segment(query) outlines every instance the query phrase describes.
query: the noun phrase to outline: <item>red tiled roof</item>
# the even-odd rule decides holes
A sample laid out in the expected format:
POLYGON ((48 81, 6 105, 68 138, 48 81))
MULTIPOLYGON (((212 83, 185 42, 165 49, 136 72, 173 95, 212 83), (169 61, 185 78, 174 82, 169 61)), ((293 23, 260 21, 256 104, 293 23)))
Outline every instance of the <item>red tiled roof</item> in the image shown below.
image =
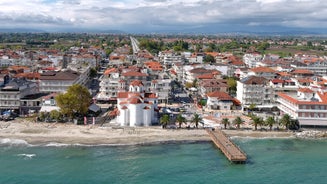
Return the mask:
POLYGON ((280 79, 272 79, 271 82, 274 83, 284 83, 284 80, 280 79))
POLYGON ((130 85, 133 86, 144 86, 142 82, 142 81, 139 80, 135 80, 131 82, 130 85))
POLYGON ((202 79, 213 79, 214 77, 214 75, 210 73, 205 74, 201 75, 200 75, 195 78, 202 79))
POLYGON ((230 95, 224 92, 218 91, 213 91, 215 92, 207 93, 208 98, 209 97, 215 97, 221 100, 228 100, 232 101, 233 99, 230 95))
POLYGON ((311 79, 301 78, 296 79, 299 81, 297 82, 304 83, 309 83, 314 81, 311 79))
POLYGON ((117 72, 117 69, 115 68, 108 68, 110 69, 106 69, 104 73, 104 75, 109 75, 110 73, 117 72))
POLYGON ((281 92, 279 93, 278 94, 279 97, 284 99, 285 100, 289 101, 291 103, 298 105, 326 105, 327 101, 327 93, 317 93, 321 99, 323 101, 304 101, 298 100, 284 93, 281 92))
POLYGON ((290 76, 292 75, 286 72, 278 72, 277 74, 281 76, 290 76))
POLYGON ((19 78, 23 77, 31 80, 36 79, 40 79, 40 75, 41 75, 40 73, 36 73, 35 71, 35 73, 31 72, 27 73, 20 73, 15 75, 14 78, 19 78))
POLYGON ((268 67, 258 67, 250 69, 252 71, 256 73, 275 73, 275 70, 272 69, 268 67))
POLYGON ((298 90, 299 92, 308 93, 313 93, 313 91, 311 89, 307 88, 299 88, 298 90))
POLYGON ((123 73, 122 76, 129 76, 127 77, 132 76, 149 76, 145 73, 143 73, 135 71, 130 71, 123 73))
POLYGON ((129 92, 118 92, 117 94, 117 98, 128 98, 128 96, 129 92))
POLYGON ((145 93, 144 96, 146 98, 157 98, 157 95, 154 93, 145 93))
POLYGON ((290 73, 295 74, 313 74, 313 72, 309 70, 303 69, 297 69, 292 72, 290 73))
POLYGON ((325 93, 317 93, 322 101, 322 103, 327 104, 327 92, 323 92, 325 93))

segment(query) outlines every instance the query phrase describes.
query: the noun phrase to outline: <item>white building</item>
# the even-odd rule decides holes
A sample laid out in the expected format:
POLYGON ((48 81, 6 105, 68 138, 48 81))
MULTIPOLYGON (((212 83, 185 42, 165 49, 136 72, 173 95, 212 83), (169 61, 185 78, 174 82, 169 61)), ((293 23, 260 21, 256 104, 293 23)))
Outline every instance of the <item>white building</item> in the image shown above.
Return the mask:
POLYGON ((144 84, 140 81, 136 80, 131 83, 129 87, 129 92, 118 92, 117 105, 118 109, 117 122, 122 126, 149 126, 157 122, 157 98, 156 94, 152 93, 144 93, 144 84))
POLYGON ((300 126, 327 126, 327 92, 316 92, 308 88, 300 88, 296 96, 291 95, 284 93, 278 93, 278 102, 280 103, 278 107, 285 114, 289 114, 293 118, 299 121, 300 126))
POLYGON ((224 92, 216 91, 212 92, 207 94, 207 102, 206 106, 208 109, 217 110, 231 110, 233 109, 234 101, 233 97, 224 92))
POLYGON ((256 54, 246 54, 243 56, 243 60, 246 65, 250 68, 252 68, 257 67, 259 62, 261 62, 263 58, 261 54, 254 53, 256 54))
POLYGON ((40 75, 40 79, 39 86, 40 92, 45 92, 49 93, 56 92, 66 92, 67 89, 74 84, 76 84, 85 85, 88 79, 88 76, 90 69, 89 67, 84 70, 85 71, 79 72, 71 70, 54 71, 50 71, 43 73, 40 75))
POLYGON ((273 88, 268 85, 269 80, 266 79, 262 77, 250 76, 238 81, 237 82, 237 99, 241 102, 242 106, 243 109, 248 107, 252 104, 253 104, 258 108, 271 108, 275 106, 274 97, 274 92, 273 88))

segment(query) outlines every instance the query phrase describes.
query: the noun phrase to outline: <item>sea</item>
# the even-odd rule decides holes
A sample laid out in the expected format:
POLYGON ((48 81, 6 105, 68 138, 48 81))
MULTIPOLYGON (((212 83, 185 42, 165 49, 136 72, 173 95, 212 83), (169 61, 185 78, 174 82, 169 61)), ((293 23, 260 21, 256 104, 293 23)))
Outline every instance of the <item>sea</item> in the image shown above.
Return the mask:
POLYGON ((218 150, 212 142, 170 143, 150 145, 124 146, 100 145, 96 146, 80 145, 68 145, 52 143, 45 145, 31 145, 22 140, 0 139, 0 184, 18 183, 35 184, 77 184, 90 183, 95 184, 99 183, 120 184, 217 184, 327 184, 327 140, 289 138, 285 139, 254 138, 234 138, 234 142, 247 153, 248 161, 244 164, 234 164, 228 161, 219 149, 218 150))

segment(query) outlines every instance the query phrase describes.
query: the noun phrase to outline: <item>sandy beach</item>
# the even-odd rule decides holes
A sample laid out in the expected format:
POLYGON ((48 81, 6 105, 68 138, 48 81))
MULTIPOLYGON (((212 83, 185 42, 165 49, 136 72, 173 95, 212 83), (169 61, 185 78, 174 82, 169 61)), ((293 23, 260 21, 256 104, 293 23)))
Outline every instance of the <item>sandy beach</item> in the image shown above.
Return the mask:
MULTIPOLYGON (((211 141, 205 130, 201 128, 197 129, 163 129, 159 126, 145 127, 123 127, 104 125, 106 126, 92 125, 77 125, 66 123, 39 123, 29 122, 25 120, 4 122, 0 121, 0 139, 13 139, 24 140, 28 143, 42 145, 51 143, 74 144, 97 145, 127 145, 148 144, 152 144, 174 142, 184 142, 207 141, 211 141)), ((281 138, 293 137, 295 135, 291 132, 278 132, 243 130, 225 130, 226 133, 231 136, 250 137, 258 138, 262 137, 281 138)))

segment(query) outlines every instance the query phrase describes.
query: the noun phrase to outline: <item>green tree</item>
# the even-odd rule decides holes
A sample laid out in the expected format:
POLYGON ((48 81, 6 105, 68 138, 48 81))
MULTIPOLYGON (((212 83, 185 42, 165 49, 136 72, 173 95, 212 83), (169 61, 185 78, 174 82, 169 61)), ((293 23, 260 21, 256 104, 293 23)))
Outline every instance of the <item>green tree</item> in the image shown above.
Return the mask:
POLYGON ((280 123, 286 127, 286 129, 290 129, 289 128, 292 122, 292 119, 290 115, 286 114, 284 114, 280 120, 280 123))
POLYGON ((168 114, 164 114, 160 119, 160 124, 163 126, 161 127, 165 129, 170 121, 170 116, 168 114))
POLYGON ((284 114, 281 119, 280 122, 280 123, 286 127, 286 129, 292 130, 296 130, 299 129, 299 121, 296 119, 292 119, 290 115, 286 114, 284 114))
POLYGON ((68 88, 67 92, 63 94, 59 94, 56 98, 56 102, 62 113, 70 118, 74 118, 77 115, 85 115, 87 112, 91 102, 92 98, 87 88, 78 84, 74 84, 68 88))
POLYGON ((39 120, 41 121, 45 121, 46 117, 47 117, 47 113, 43 111, 41 112, 39 112, 38 117, 39 120))
POLYGON ((194 122, 197 129, 198 127, 199 122, 203 121, 202 120, 202 119, 199 114, 195 113, 194 114, 192 120, 192 122, 194 122))
POLYGON ((231 124, 230 123, 229 119, 228 118, 224 118, 223 117, 222 122, 224 126, 224 129, 227 129, 227 125, 231 124))
POLYGON ((91 68, 90 70, 89 77, 92 78, 96 77, 97 75, 97 70, 95 68, 91 68))
POLYGON ((275 117, 271 117, 271 116, 267 118, 265 122, 267 126, 269 126, 271 132, 272 130, 272 128, 275 123, 276 125, 276 122, 274 118, 275 117))
POLYGON ((186 123, 186 118, 182 116, 181 112, 180 114, 177 115, 176 120, 178 122, 179 126, 180 129, 182 127, 180 126, 184 123, 186 123))
POLYGON ((50 117, 51 119, 56 121, 57 122, 61 120, 62 118, 62 113, 61 115, 60 111, 56 110, 52 110, 51 112, 50 110, 50 117))
POLYGON ((211 55, 209 54, 204 57, 204 61, 202 62, 207 63, 215 63, 215 58, 211 55))
POLYGON ((253 115, 251 116, 252 122, 253 126, 254 124, 255 130, 257 130, 257 126, 259 125, 263 125, 263 121, 264 122, 262 118, 255 115, 253 115))
POLYGON ((236 94, 237 88, 237 82, 234 78, 230 77, 227 79, 227 81, 228 89, 230 94, 236 94))
POLYGON ((197 87, 198 81, 197 79, 194 79, 192 83, 192 87, 197 87))
POLYGON ((238 116, 233 120, 233 124, 237 126, 238 129, 240 129, 240 125, 243 124, 243 119, 242 121, 241 117, 238 116))
POLYGON ((186 83, 185 84, 185 88, 189 88, 193 87, 193 83, 189 82, 188 82, 186 83))

